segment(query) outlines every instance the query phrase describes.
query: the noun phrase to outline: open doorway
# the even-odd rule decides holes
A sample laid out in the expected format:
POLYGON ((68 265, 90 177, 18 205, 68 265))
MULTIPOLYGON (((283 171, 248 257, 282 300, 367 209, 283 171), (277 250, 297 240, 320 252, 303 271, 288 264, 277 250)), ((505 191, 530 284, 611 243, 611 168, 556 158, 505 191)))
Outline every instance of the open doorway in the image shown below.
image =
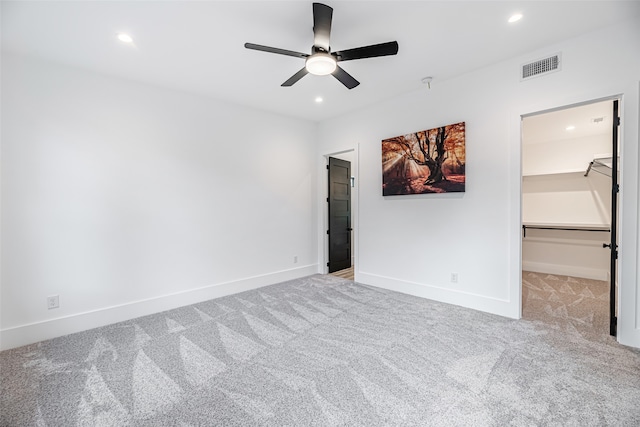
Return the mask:
POLYGON ((355 251, 353 201, 355 182, 354 171, 355 153, 352 149, 341 153, 336 153, 326 156, 327 168, 327 193, 325 214, 326 218, 326 264, 328 273, 349 280, 354 280, 355 276, 355 251))
POLYGON ((617 308, 617 221, 619 152, 618 147, 618 99, 608 99, 524 116, 522 123, 522 317, 547 323, 588 336, 616 334, 617 308))

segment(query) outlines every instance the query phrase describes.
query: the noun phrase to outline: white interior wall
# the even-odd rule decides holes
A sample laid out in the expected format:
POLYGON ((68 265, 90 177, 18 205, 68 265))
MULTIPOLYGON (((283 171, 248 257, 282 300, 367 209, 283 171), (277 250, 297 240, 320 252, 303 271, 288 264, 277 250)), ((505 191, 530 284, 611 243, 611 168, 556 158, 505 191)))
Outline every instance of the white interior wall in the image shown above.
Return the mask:
POLYGON ((2 54, 2 248, 2 273, 1 341, 2 349, 101 325, 317 272, 315 138, 316 124, 215 101, 207 98, 108 77, 42 61, 2 54), (46 296, 59 294, 60 309, 46 310, 46 296))
MULTIPOLYGON (((640 29, 635 22, 626 22, 545 48, 444 82, 435 77, 430 90, 423 88, 374 106, 320 123, 320 154, 348 145, 359 145, 359 241, 355 273, 361 282, 517 318, 521 311, 521 117, 528 114, 623 94, 623 114, 621 182, 620 297, 619 341, 640 347, 640 330, 635 320, 640 302, 637 290, 638 108, 638 77, 640 73, 640 29), (381 187, 381 139, 461 121, 466 121, 467 173, 466 193, 460 194, 395 196, 383 198, 381 187), (520 64, 562 51, 563 65, 560 72, 522 82, 518 73, 520 64), (450 283, 451 272, 458 273, 459 283, 450 283)), ((415 77, 417 85, 424 71, 415 77)))
POLYGON ((532 144, 528 144, 523 141, 522 154, 523 176, 546 174, 552 174, 578 172, 584 173, 595 156, 599 154, 609 154, 611 150, 611 134, 599 134, 586 137, 557 140, 532 144))
POLYGON ((609 268, 610 250, 603 248, 602 244, 610 242, 610 232, 580 231, 542 230, 528 229, 522 244, 523 257, 522 264, 523 270, 549 274, 566 275, 604 281, 608 281, 610 276, 609 268))
POLYGON ((554 174, 524 177, 522 185, 523 211, 523 223, 527 224, 579 226, 588 227, 609 226, 610 222, 611 192, 611 178, 593 171, 585 178, 584 171, 576 173, 554 174))
MULTIPOLYGON (((611 178, 591 170, 586 178, 582 172, 524 176, 522 186, 522 214, 523 224, 534 226, 545 226, 569 228, 588 228, 599 230, 610 228, 611 178)), ((602 243, 610 241, 610 233, 601 231, 572 231, 527 229, 526 234, 522 241, 522 270, 555 274, 568 275, 599 280, 608 280, 610 250, 602 248, 602 243)), ((526 158, 523 150, 523 164, 526 158)))

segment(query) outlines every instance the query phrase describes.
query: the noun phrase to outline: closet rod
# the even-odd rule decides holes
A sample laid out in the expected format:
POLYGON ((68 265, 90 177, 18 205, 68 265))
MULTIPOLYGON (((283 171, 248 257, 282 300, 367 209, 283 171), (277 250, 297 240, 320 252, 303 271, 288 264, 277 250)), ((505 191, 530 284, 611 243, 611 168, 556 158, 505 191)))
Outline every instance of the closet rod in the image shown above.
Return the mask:
POLYGON ((527 228, 532 229, 554 230, 571 231, 578 231, 601 232, 610 232, 610 229, 605 229, 583 228, 554 227, 536 226, 526 225, 522 224, 523 232, 523 238, 527 237, 526 236, 526 232, 527 228))

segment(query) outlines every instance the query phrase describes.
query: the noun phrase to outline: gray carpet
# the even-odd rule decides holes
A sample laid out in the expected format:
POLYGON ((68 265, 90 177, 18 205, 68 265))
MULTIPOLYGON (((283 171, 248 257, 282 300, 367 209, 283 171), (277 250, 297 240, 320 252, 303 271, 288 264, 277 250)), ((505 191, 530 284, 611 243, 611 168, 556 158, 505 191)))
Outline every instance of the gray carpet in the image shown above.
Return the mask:
POLYGON ((64 337, 0 353, 1 401, 0 426, 368 426, 392 425, 413 426, 640 426, 640 352, 620 346, 613 339, 587 340, 568 323, 560 327, 537 321, 518 321, 362 285, 332 276, 316 275, 64 337))
POLYGON ((586 338, 593 341, 609 340, 609 283, 604 281, 560 275, 524 271, 522 275, 523 307, 522 317, 529 320, 539 320, 560 329, 567 329, 568 324, 586 338))

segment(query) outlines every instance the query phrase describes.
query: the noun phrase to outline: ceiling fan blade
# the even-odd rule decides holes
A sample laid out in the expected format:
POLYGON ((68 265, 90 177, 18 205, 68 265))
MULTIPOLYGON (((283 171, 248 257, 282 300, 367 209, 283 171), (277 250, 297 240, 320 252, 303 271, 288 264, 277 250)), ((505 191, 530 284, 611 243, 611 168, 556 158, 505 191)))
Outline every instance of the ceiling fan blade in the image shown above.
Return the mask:
POLYGON ((398 51, 398 45, 397 41, 390 42, 373 45, 351 49, 331 53, 336 57, 337 61, 343 61, 367 58, 384 56, 395 55, 398 51))
POLYGON ((336 70, 332 74, 333 76, 349 89, 352 89, 359 85, 360 83, 348 73, 343 69, 341 67, 337 66, 336 70))
POLYGON ((314 46, 322 49, 328 53, 330 49, 330 38, 333 8, 320 3, 313 3, 313 11, 314 25, 313 29, 314 33, 314 46))
POLYGON ((298 81, 303 77, 308 74, 306 67, 303 67, 303 68, 291 77, 280 86, 285 87, 289 87, 296 83, 298 81))
POLYGON ((244 48, 272 53, 302 58, 305 58, 309 56, 308 54, 293 51, 277 48, 249 43, 245 43, 244 48))

